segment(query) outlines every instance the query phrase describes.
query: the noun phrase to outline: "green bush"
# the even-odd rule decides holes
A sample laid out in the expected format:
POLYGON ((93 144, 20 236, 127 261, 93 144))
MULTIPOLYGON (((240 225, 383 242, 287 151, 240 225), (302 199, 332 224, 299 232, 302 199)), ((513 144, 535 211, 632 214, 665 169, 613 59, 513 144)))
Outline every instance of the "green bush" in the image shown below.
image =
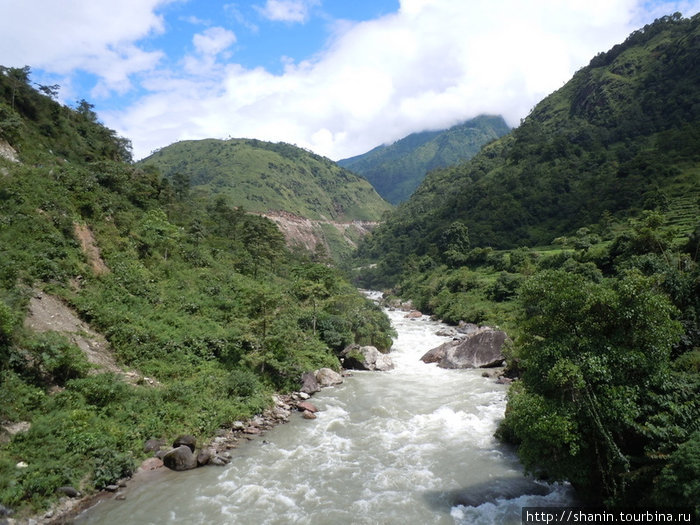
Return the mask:
POLYGON ((656 480, 653 498, 658 505, 665 506, 690 508, 694 510, 696 517, 700 516, 700 430, 693 432, 689 440, 682 444, 678 448, 671 456, 668 462, 656 480))
POLYGON ((118 376, 112 373, 102 373, 104 374, 94 375, 85 378, 73 379, 66 384, 67 388, 82 395, 87 403, 96 407, 104 407, 110 404, 123 401, 129 394, 129 386, 118 376))
POLYGON ((235 369, 228 373, 226 380, 226 387, 228 395, 232 396, 236 396, 244 398, 253 396, 261 387, 260 383, 256 375, 251 371, 247 369, 235 369))
POLYGON ((84 354, 79 348, 71 343, 62 335, 52 332, 48 332, 38 335, 30 341, 27 347, 36 377, 40 378, 45 383, 53 383, 63 386, 69 380, 85 376, 91 367, 84 354))
POLYGON ((126 478, 131 476, 134 470, 134 460, 131 454, 119 452, 109 448, 104 448, 96 450, 92 453, 93 461, 93 481, 95 488, 101 489, 109 485, 114 484, 121 479, 126 478))
POLYGON ((13 421, 20 421, 30 418, 32 412, 40 407, 45 398, 44 392, 39 388, 26 382, 16 373, 10 370, 0 371, 0 420, 13 421))

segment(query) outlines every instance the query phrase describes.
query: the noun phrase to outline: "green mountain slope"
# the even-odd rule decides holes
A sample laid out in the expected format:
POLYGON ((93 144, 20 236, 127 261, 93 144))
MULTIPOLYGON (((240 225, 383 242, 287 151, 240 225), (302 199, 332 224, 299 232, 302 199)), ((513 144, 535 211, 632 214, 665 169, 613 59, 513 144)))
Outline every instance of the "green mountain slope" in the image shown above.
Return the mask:
POLYGON ((0 511, 13 510, 18 522, 59 499, 58 487, 71 486, 87 495, 128 476, 145 457, 144 442, 155 437, 171 444, 177 435, 192 434, 205 446, 218 429, 261 412, 272 402, 271 393, 298 389, 301 373, 326 366, 340 368, 337 351, 354 341, 386 348, 391 344, 389 320, 325 261, 315 263, 307 256, 289 251, 273 222, 231 206, 223 199, 187 195, 152 168, 128 163, 129 142, 98 123, 87 102, 75 110, 60 105, 30 86, 28 69, 0 68, 0 511))
POLYGON ((510 129, 501 116, 489 116, 483 115, 445 130, 414 133, 390 145, 380 146, 364 154, 339 161, 338 164, 361 175, 371 182, 381 196, 395 205, 406 200, 420 184, 428 172, 434 169, 450 166, 469 159, 477 153, 483 145, 508 133, 510 129))
POLYGON ((242 139, 223 140, 208 139, 196 141, 184 141, 166 147, 138 163, 143 166, 156 166, 171 180, 184 176, 195 192, 224 196, 229 204, 254 212, 285 211, 305 218, 338 221, 377 221, 391 206, 381 198, 367 181, 340 167, 328 159, 288 144, 242 139))
POLYGON ((658 19, 582 68, 564 87, 543 100, 514 132, 490 144, 466 164, 431 172, 417 191, 362 243, 359 250, 362 286, 386 286, 421 310, 451 323, 466 321, 504 327, 514 343, 504 350, 512 385, 497 437, 514 445, 527 472, 543 480, 571 482, 580 501, 609 508, 678 506, 700 518, 700 430, 700 258, 700 14, 688 20, 675 15, 658 19))
POLYGON ((404 203, 360 250, 364 256, 388 255, 405 259, 410 254, 438 256, 443 234, 456 220, 467 227, 472 246, 503 248, 542 245, 585 226, 639 215, 645 209, 665 211, 674 217, 680 233, 692 231, 700 211, 700 68, 696 67, 700 49, 700 16, 689 19, 668 16, 632 34, 624 43, 594 58, 588 66, 578 71, 565 86, 542 101, 515 131, 486 147, 469 162, 431 173, 408 202, 404 203))

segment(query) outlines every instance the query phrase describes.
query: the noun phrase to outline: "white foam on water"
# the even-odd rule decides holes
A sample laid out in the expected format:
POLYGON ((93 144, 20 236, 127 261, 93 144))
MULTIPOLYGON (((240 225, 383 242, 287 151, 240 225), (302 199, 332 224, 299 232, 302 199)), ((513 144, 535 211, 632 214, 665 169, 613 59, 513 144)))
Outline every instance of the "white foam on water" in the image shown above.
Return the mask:
POLYGON ((521 515, 523 507, 559 507, 571 505, 574 500, 573 489, 567 484, 554 484, 550 493, 543 495, 524 495, 511 499, 499 498, 492 502, 488 502, 478 506, 456 506, 452 508, 451 515, 454 519, 456 525, 522 525, 521 515))

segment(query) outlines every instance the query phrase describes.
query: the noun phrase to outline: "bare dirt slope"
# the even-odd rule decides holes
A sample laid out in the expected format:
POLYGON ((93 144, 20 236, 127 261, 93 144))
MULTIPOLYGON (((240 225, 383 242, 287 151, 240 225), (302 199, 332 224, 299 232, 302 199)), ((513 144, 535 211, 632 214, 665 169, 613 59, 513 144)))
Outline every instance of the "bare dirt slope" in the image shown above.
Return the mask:
POLYGON ((314 220, 301 217, 285 211, 270 211, 260 215, 262 215, 275 222, 290 246, 301 246, 309 251, 313 251, 319 243, 329 248, 322 226, 329 225, 337 229, 341 236, 350 246, 355 247, 354 238, 363 237, 379 223, 367 221, 338 222, 326 220, 314 220))
POLYGON ((102 258, 94 236, 91 230, 86 225, 76 222, 74 225, 74 233, 81 245, 82 250, 86 257, 93 271, 97 275, 101 275, 109 272, 109 269, 102 258))
POLYGON ((25 327, 36 332, 57 332, 65 336, 85 353, 88 361, 95 366, 95 373, 110 372, 121 374, 128 382, 140 382, 153 383, 153 380, 146 378, 135 372, 125 370, 117 364, 110 346, 105 337, 94 330, 86 323, 80 319, 72 309, 58 298, 42 291, 36 290, 29 304, 29 311, 24 323, 25 327))

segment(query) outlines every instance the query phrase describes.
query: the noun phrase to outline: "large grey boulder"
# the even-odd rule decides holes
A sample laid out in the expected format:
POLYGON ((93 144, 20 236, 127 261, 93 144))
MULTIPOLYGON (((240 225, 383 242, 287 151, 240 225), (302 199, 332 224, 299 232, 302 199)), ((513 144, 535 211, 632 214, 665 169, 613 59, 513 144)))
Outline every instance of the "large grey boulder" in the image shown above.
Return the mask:
POLYGON ((162 460, 164 465, 170 469, 176 471, 183 471, 193 469, 198 466, 197 457, 190 448, 188 445, 182 445, 169 451, 163 456, 162 460))
POLYGON ((340 354, 343 359, 343 364, 346 368, 350 368, 360 370, 381 371, 385 371, 393 369, 394 365, 390 356, 382 353, 374 346, 361 346, 354 344, 345 348, 340 354))
POLYGON ((332 386, 343 383, 343 377, 338 373, 329 368, 322 368, 317 371, 315 375, 317 382, 320 387, 327 387, 332 386))
POLYGON ((187 446, 194 453, 196 446, 196 438, 191 435, 182 435, 177 437, 173 443, 173 449, 181 446, 187 446))
POLYGON ((305 372, 302 376, 302 385, 300 391, 308 394, 312 394, 316 392, 320 391, 320 389, 316 376, 313 372, 305 372))
POLYGON ((421 360, 427 363, 437 363, 439 367, 451 369, 462 368, 482 368, 498 366, 502 365, 505 359, 502 348, 507 339, 507 335, 504 331, 489 329, 483 329, 467 336, 462 339, 450 341, 431 350, 422 356, 421 360))

